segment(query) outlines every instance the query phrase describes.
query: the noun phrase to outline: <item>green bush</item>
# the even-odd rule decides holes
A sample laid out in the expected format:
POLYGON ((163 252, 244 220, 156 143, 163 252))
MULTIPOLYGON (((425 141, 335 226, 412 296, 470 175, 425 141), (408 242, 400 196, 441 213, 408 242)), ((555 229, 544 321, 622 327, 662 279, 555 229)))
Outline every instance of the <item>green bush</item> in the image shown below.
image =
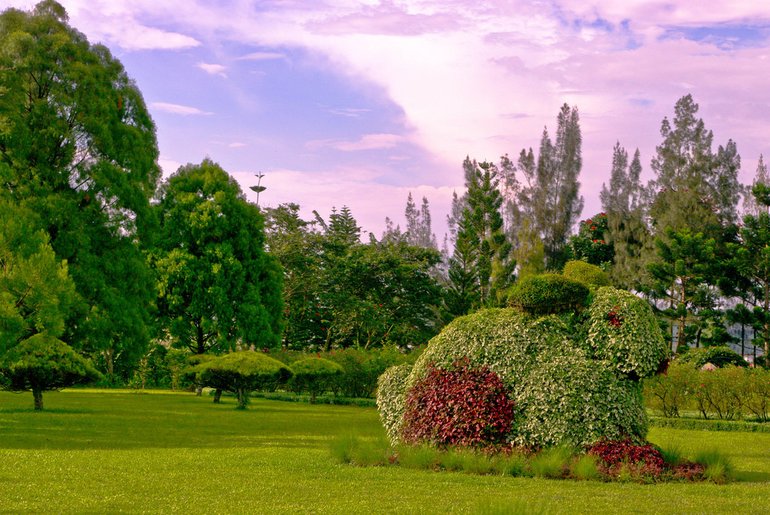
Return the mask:
POLYGON ((724 346, 713 346, 711 347, 690 349, 677 358, 684 363, 690 363, 693 367, 698 369, 702 368, 705 364, 710 363, 719 368, 731 365, 742 367, 749 367, 748 362, 741 356, 728 347, 724 346))
POLYGON ((310 402, 315 403, 317 395, 329 389, 332 381, 343 374, 343 369, 341 365, 332 361, 318 357, 308 357, 292 363, 291 368, 294 373, 291 382, 293 388, 298 392, 307 391, 311 396, 310 402))
POLYGON ((747 369, 744 375, 744 379, 742 385, 742 389, 744 393, 743 405, 747 413, 752 414, 758 421, 765 422, 770 421, 770 370, 758 368, 747 369))
POLYGON ((334 387, 337 393, 346 397, 374 397, 377 384, 377 379, 387 368, 408 360, 407 356, 394 347, 385 347, 378 349, 366 350, 354 348, 339 350, 333 350, 322 354, 321 356, 337 363, 342 366, 344 373, 336 378, 334 387))
POLYGON ((660 410, 665 417, 679 417, 682 410, 686 409, 690 401, 690 391, 695 383, 698 372, 691 365, 677 361, 670 364, 665 374, 657 375, 647 379, 644 383, 644 397, 647 403, 651 408, 660 410))
POLYGON ((4 389, 17 392, 32 391, 35 410, 43 410, 43 392, 95 381, 103 377, 89 361, 78 354, 66 343, 45 333, 39 333, 23 341, 0 356, 0 375, 4 378, 3 385, 4 389))
POLYGON ((249 395, 251 391, 271 386, 277 383, 284 383, 294 374, 287 366, 280 362, 261 353, 250 351, 242 351, 226 354, 204 362, 196 366, 197 377, 201 384, 233 393, 237 398, 237 408, 245 409, 249 400, 249 395))
POLYGON ((406 392, 406 382, 412 370, 412 365, 402 364, 388 368, 378 379, 377 396, 377 404, 380 416, 388 437, 392 444, 396 445, 399 441, 400 429, 405 408, 406 392))
POLYGON ((558 274, 540 274, 526 277, 517 282, 511 290, 508 304, 530 314, 540 315, 576 311, 585 306, 589 295, 589 289, 583 284, 558 274))
POLYGON ((611 286, 611 281, 609 275, 598 266, 579 260, 571 260, 565 264, 562 275, 567 278, 585 285, 591 289, 606 286, 611 286))
POLYGON ((652 309, 646 301, 629 292, 608 287, 603 287, 598 289, 588 310, 587 334, 588 342, 597 358, 609 362, 620 372, 635 380, 650 376, 656 372, 668 355, 668 346, 661 332, 652 309))
POLYGON ((578 348, 567 352, 553 351, 541 356, 536 367, 523 380, 522 386, 514 398, 517 408, 511 437, 514 443, 524 446, 544 447, 567 444, 577 447, 587 446, 601 439, 620 440, 628 437, 637 442, 641 442, 647 434, 647 418, 642 403, 638 384, 630 381, 618 381, 612 370, 599 361, 588 359, 578 348))

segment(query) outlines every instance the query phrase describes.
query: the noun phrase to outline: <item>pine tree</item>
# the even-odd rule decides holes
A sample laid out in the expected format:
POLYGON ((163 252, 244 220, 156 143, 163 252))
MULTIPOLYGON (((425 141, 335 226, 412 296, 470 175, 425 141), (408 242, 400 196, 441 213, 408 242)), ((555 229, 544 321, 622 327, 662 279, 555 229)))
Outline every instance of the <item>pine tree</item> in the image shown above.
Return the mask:
MULTIPOLYGON (((762 213, 769 213, 770 209, 768 206, 758 202, 753 194, 747 194, 744 199, 744 214, 757 217, 762 213)), ((770 176, 768 176, 767 166, 764 162, 763 155, 760 154, 757 168, 751 188, 752 190, 760 186, 767 188, 770 187, 770 176)))
POLYGON ((432 232, 430 210, 427 198, 423 197, 420 209, 418 210, 410 192, 408 195, 405 211, 406 224, 406 236, 408 244, 419 247, 438 249, 435 236, 432 232))
POLYGON ((518 167, 524 178, 522 186, 516 190, 518 208, 521 218, 527 218, 543 240, 547 269, 560 269, 567 257, 566 246, 569 233, 582 212, 584 201, 580 195, 578 178, 582 167, 581 147, 582 141, 577 108, 571 108, 565 103, 561 109, 557 119, 556 139, 553 143, 546 128, 541 137, 539 153, 536 162, 532 150, 527 151, 523 150, 519 156, 518 167))
POLYGON ((647 263, 653 250, 653 241, 645 221, 646 215, 645 190, 640 181, 640 176, 642 170, 639 149, 635 151, 633 158, 629 166, 627 151, 617 142, 613 150, 613 159, 609 187, 604 183, 600 195, 603 210, 607 216, 608 228, 607 241, 615 248, 611 276, 615 284, 622 288, 639 291, 647 281, 647 263))

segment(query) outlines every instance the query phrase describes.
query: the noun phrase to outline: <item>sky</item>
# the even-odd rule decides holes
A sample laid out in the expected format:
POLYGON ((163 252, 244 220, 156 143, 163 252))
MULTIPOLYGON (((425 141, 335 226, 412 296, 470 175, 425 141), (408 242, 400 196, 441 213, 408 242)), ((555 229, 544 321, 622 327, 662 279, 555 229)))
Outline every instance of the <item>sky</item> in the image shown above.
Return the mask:
MULTIPOLYGON (((307 219, 315 209, 326 218, 333 207, 348 206, 364 231, 381 237, 386 215, 403 227, 407 194, 429 199, 434 230, 442 241, 453 191, 463 192, 462 160, 497 161, 503 153, 516 157, 522 148, 537 147, 544 127, 554 134, 558 110, 565 102, 579 109, 583 141, 581 193, 585 198, 584 219, 600 211, 599 192, 609 177, 613 146, 618 141, 631 153, 639 147, 646 180, 652 176, 649 164, 660 141, 660 125, 679 98, 691 92, 716 146, 735 139, 742 158, 741 181, 751 183, 760 153, 770 154, 770 3, 762 0, 709 1, 691 0, 543 0, 539 1, 427 0, 61 0, 72 24, 94 43, 104 43, 123 64, 142 92, 156 125, 162 166, 165 177, 183 164, 211 157, 239 181, 252 201, 256 173, 264 173, 260 205, 273 207, 286 202, 298 203, 307 219)), ((0 0, 0 7, 32 8, 34 0, 0 0)))

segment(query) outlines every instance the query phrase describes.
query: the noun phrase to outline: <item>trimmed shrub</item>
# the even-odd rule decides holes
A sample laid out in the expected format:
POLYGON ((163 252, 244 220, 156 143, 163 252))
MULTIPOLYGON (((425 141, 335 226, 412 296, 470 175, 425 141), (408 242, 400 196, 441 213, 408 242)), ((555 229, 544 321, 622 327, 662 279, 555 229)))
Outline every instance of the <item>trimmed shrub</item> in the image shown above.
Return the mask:
POLYGON ((403 418, 405 404, 406 382, 412 370, 412 365, 404 364, 388 368, 378 379, 377 398, 377 407, 388 437, 392 445, 397 445, 400 440, 400 429, 403 418))
POLYGON ((442 447, 450 445, 468 447, 480 447, 504 443, 510 431, 514 413, 514 404, 509 398, 505 387, 497 374, 485 367, 471 369, 466 362, 458 362, 451 369, 429 368, 427 375, 407 393, 401 433, 403 440, 408 443, 427 443, 442 447))
POLYGON ((237 397, 237 409, 244 409, 248 406, 250 392, 257 389, 268 388, 274 384, 286 382, 294 373, 284 364, 259 352, 249 351, 241 351, 227 354, 205 361, 196 367, 197 377, 201 384, 233 393, 237 397))
POLYGON ((615 369, 633 380, 650 376, 656 372, 668 355, 668 347, 650 305, 644 300, 629 292, 608 287, 602 287, 596 291, 592 303, 587 311, 588 316, 587 329, 588 341, 596 358, 609 362, 615 369))
POLYGON ((343 374, 343 368, 338 364, 329 360, 317 357, 309 357, 292 363, 291 368, 294 373, 291 382, 293 387, 298 391, 307 391, 311 396, 310 402, 315 403, 318 394, 329 389, 332 381, 336 378, 343 374))
POLYGON ((755 416, 758 421, 765 422, 770 421, 770 371, 760 368, 755 368, 745 370, 742 390, 744 391, 745 395, 743 402, 746 412, 755 416))
POLYGON ((517 406, 517 414, 511 438, 516 445, 546 447, 564 444, 580 447, 590 445, 603 438, 616 439, 630 438, 638 442, 643 440, 647 431, 647 419, 638 385, 629 381, 618 381, 613 371, 601 362, 588 359, 580 349, 573 349, 568 352, 551 352, 540 357, 536 367, 523 379, 523 383, 514 399, 517 406))
POLYGON ((611 281, 609 275, 598 266, 579 260, 571 260, 566 263, 563 270, 563 276, 574 281, 576 281, 592 289, 605 286, 611 286, 611 281))
POLYGON ((386 347, 381 349, 366 350, 353 348, 329 351, 321 354, 320 356, 335 362, 342 366, 344 373, 336 378, 334 382, 335 391, 339 394, 346 397, 374 397, 378 378, 387 368, 405 361, 409 358, 394 347, 386 347))
POLYGON ((4 377, 3 388, 12 391, 20 392, 29 391, 33 392, 34 410, 43 410, 43 392, 99 380, 102 376, 93 366, 91 362, 78 354, 66 343, 46 333, 39 333, 23 341, 2 355, 0 359, 0 376, 4 377))
POLYGON ((540 274, 526 277, 517 282, 511 290, 509 297, 509 304, 527 313, 538 315, 551 314, 576 311, 585 306, 589 295, 589 289, 583 284, 558 274, 540 274))
POLYGON ((745 368, 749 366, 748 362, 741 356, 728 347, 724 346, 714 346, 704 348, 690 349, 677 358, 681 363, 690 363, 695 369, 700 369, 709 362, 718 368, 722 368, 731 365, 745 368))

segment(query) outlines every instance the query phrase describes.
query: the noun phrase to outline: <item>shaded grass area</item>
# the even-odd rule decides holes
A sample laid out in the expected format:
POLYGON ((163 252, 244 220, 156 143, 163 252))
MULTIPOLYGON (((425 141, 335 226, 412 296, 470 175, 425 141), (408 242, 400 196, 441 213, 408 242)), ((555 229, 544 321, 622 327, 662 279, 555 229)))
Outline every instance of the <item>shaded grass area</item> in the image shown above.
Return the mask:
POLYGON ((434 472, 397 467, 357 467, 335 464, 328 447, 337 435, 352 431, 362 438, 381 439, 383 434, 375 409, 350 406, 308 405, 255 399, 247 412, 234 410, 234 400, 226 398, 221 406, 189 394, 164 395, 105 392, 69 391, 45 394, 50 411, 33 413, 30 396, 0 393, 0 512, 20 513, 142 512, 229 513, 635 513, 764 513, 770 493, 770 434, 652 428, 650 440, 680 449, 685 456, 716 449, 730 457, 739 482, 726 485, 681 483, 646 485, 468 475, 457 472, 434 472))

